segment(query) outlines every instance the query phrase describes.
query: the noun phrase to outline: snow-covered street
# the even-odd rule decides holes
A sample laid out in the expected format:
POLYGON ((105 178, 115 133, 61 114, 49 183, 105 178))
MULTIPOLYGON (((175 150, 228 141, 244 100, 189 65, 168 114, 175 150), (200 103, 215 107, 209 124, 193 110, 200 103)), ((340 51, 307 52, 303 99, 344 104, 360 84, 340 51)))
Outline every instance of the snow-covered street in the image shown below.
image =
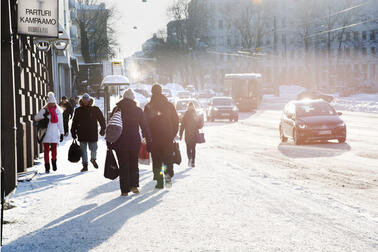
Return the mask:
MULTIPOLYGON (((172 189, 156 190, 150 166, 140 165, 140 194, 120 198, 119 182, 107 180, 103 177, 103 165, 96 171, 91 165, 87 174, 80 173, 81 165, 66 162, 70 140, 65 141, 58 151, 58 171, 47 175, 43 173, 42 163, 36 167, 41 173, 30 182, 20 183, 16 193, 11 199, 17 207, 5 212, 5 220, 15 223, 4 225, 4 251, 208 251, 378 251, 378 114, 343 111, 348 133, 346 144, 332 142, 295 146, 291 140, 284 144, 280 143, 278 128, 280 116, 287 98, 265 97, 260 110, 255 113, 240 113, 239 122, 218 121, 206 124, 204 129, 207 143, 198 146, 197 168, 187 168, 185 145, 181 142, 182 166, 176 166, 172 189)), ((104 164, 106 147, 102 139, 99 146, 99 164, 104 164)))

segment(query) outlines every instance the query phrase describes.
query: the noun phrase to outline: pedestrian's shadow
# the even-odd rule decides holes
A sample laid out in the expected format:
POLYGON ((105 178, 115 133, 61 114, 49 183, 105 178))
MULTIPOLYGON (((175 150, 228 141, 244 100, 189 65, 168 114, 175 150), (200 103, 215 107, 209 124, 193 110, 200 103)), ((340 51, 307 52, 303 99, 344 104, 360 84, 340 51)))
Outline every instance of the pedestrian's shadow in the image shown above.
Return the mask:
POLYGON ((41 174, 35 179, 29 182, 24 182, 24 186, 18 188, 17 190, 17 194, 14 196, 15 198, 20 197, 24 197, 29 194, 34 193, 41 192, 57 186, 57 185, 74 177, 82 175, 83 174, 79 172, 69 175, 60 174, 52 175, 48 174, 50 175, 41 174))
MULTIPOLYGON (((85 199, 90 199, 95 197, 99 195, 99 194, 108 193, 115 191, 118 189, 119 189, 119 179, 115 179, 104 184, 102 184, 88 192, 87 197, 86 195, 85 199)), ((153 176, 148 174, 151 173, 151 174, 153 173, 147 170, 141 170, 139 174, 140 176, 139 182, 141 183, 149 177, 151 177, 153 176)))
POLYGON ((126 198, 118 197, 107 202, 101 205, 91 204, 80 207, 53 221, 40 229, 25 235, 14 241, 4 246, 4 251, 72 251, 85 252, 97 247, 110 238, 122 228, 127 222, 131 218, 141 214, 146 211, 152 209, 160 203, 162 198, 168 191, 164 190, 151 190, 146 193, 131 197, 126 198))

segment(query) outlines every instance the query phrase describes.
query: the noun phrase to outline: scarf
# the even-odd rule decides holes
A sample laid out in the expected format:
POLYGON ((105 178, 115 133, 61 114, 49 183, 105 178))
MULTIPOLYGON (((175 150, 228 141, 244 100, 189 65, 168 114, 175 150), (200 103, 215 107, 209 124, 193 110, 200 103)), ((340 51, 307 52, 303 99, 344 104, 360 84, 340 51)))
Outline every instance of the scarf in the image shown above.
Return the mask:
POLYGON ((58 121, 58 117, 56 111, 57 107, 55 106, 53 107, 48 107, 49 113, 51 115, 50 122, 53 123, 57 123, 58 121))

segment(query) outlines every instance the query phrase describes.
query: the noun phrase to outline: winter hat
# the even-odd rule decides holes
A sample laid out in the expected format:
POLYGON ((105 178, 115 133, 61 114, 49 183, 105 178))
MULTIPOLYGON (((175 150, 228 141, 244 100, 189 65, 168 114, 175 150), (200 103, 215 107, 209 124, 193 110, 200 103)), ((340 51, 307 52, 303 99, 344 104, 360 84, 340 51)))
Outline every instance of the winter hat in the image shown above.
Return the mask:
POLYGON ((83 94, 82 99, 88 101, 90 101, 91 98, 89 94, 88 93, 84 93, 86 94, 83 94))
POLYGON ((135 95, 133 90, 129 88, 123 93, 123 99, 128 99, 133 100, 135 99, 135 95))
POLYGON ((162 88, 159 84, 155 84, 153 85, 151 90, 152 94, 157 95, 162 94, 162 88))
POLYGON ((48 103, 56 103, 56 101, 55 96, 53 92, 49 92, 48 95, 48 103))

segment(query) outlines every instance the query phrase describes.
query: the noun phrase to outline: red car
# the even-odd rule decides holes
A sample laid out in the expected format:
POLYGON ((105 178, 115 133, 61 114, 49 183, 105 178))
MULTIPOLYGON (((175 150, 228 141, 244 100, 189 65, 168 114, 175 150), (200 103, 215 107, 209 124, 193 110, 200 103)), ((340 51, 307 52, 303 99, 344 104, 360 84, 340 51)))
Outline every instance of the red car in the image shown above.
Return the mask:
POLYGON ((281 119, 279 127, 281 141, 285 142, 291 137, 297 145, 301 144, 306 141, 321 140, 328 140, 337 139, 340 143, 344 143, 346 140, 346 126, 343 120, 339 116, 343 113, 339 112, 336 112, 334 108, 328 103, 320 99, 318 100, 290 101, 285 107, 281 119))

